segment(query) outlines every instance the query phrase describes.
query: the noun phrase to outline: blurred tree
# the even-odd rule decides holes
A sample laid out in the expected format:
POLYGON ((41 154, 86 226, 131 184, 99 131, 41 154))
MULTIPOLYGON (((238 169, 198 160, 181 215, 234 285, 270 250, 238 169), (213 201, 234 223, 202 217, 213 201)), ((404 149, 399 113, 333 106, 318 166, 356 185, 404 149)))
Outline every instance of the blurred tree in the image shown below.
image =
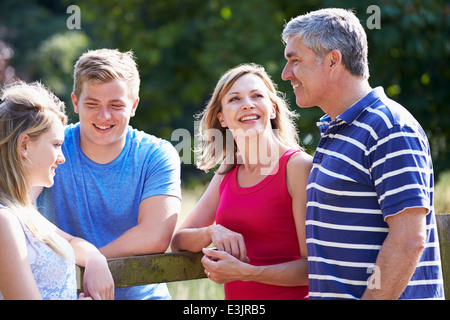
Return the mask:
POLYGON ((141 100, 137 115, 131 123, 138 128, 170 140, 172 130, 184 127, 193 133, 194 123, 193 115, 201 111, 209 98, 220 75, 230 68, 244 62, 255 62, 264 66, 277 84, 280 91, 285 92, 292 108, 301 114, 298 123, 301 138, 309 153, 313 153, 320 135, 314 124, 322 114, 320 108, 297 109, 290 84, 281 80, 280 75, 285 63, 280 35, 284 24, 292 17, 323 7, 340 7, 353 9, 367 31, 369 43, 370 82, 372 86, 382 85, 391 97, 409 109, 420 122, 430 138, 435 168, 438 173, 445 168, 450 151, 447 140, 450 136, 450 109, 443 107, 449 99, 450 70, 447 66, 450 49, 450 4, 444 0, 391 0, 353 1, 309 0, 303 1, 281 0, 260 1, 254 0, 130 0, 126 1, 76 0, 81 10, 81 30, 68 30, 66 26, 66 8, 72 3, 68 0, 52 1, 48 0, 34 1, 3 0, 0 4, 0 40, 14 49, 14 57, 9 61, 18 76, 26 80, 43 79, 64 99, 70 95, 72 77, 69 68, 83 49, 106 47, 135 51, 142 81, 140 96, 141 100), (369 29, 366 23, 371 14, 366 9, 373 4, 379 6, 381 14, 381 29, 369 29))
MULTIPOLYGON (((103 39, 101 46, 116 47, 122 50, 132 49, 137 56, 142 80, 140 105, 137 116, 132 119, 132 124, 141 129, 169 139, 174 128, 186 128, 193 133, 194 125, 193 115, 201 111, 213 90, 220 75, 230 68, 242 63, 253 62, 263 65, 283 92, 292 92, 291 86, 281 80, 280 75, 284 66, 283 45, 280 36, 286 17, 284 10, 290 1, 192 0, 186 1, 151 1, 131 0, 124 3, 120 1, 109 1, 107 5, 101 0, 80 0, 77 4, 81 7, 83 20, 96 25, 92 37, 103 39)), ((310 153, 314 151, 319 134, 314 125, 319 114, 317 110, 311 120, 306 122, 301 118, 299 123, 300 131, 307 133, 314 132, 316 139, 310 139, 310 153)), ((311 9, 318 5, 319 1, 310 1, 296 8, 311 9)), ((295 105, 291 108, 299 110, 295 105)))
MULTIPOLYGON (((450 101, 450 70, 448 66, 450 55, 450 4, 447 0, 373 0, 369 3, 378 5, 381 11, 381 29, 366 29, 369 43, 369 65, 371 74, 370 81, 372 86, 383 86, 389 96, 407 108, 421 124, 428 136, 430 142, 436 175, 448 168, 448 158, 450 158, 450 148, 448 144, 450 137, 450 111, 446 104, 450 101)), ((355 10, 362 23, 366 28, 366 19, 371 15, 366 12, 368 5, 366 1, 357 2, 346 0, 340 2, 340 6, 355 10)), ((326 0, 323 6, 330 6, 335 2, 326 0)))
POLYGON ((284 22, 284 15, 275 2, 201 0, 179 1, 151 1, 131 0, 124 4, 120 1, 109 1, 106 9, 103 1, 79 1, 84 20, 95 22, 94 36, 104 39, 103 45, 126 50, 132 49, 137 56, 143 83, 141 90, 141 108, 139 116, 132 120, 141 127, 160 132, 166 130, 166 135, 173 131, 171 125, 193 128, 193 114, 201 110, 212 91, 219 76, 228 69, 244 62, 255 62, 264 65, 278 83, 283 63, 283 47, 279 35, 284 22))
MULTIPOLYGON (((65 4, 57 1, 25 1, 3 0, 0 4, 0 49, 2 42, 5 49, 0 51, 0 55, 8 57, 7 62, 12 64, 4 70, 25 81, 40 81, 52 90, 61 100, 65 101, 70 120, 76 122, 77 116, 73 112, 70 96, 72 90, 73 66, 77 58, 89 45, 89 38, 81 31, 68 31, 66 24, 67 17, 65 4)), ((5 82, 13 80, 12 76, 8 76, 2 81, 5 82)))
POLYGON ((17 76, 24 80, 29 81, 36 79, 31 68, 33 64, 32 60, 40 43, 56 32, 64 31, 65 25, 65 18, 62 14, 66 11, 60 2, 43 1, 31 0, 27 1, 7 0, 0 1, 0 26, 2 31, 0 34, 0 39, 9 45, 13 51, 11 62, 17 76))
POLYGON ((77 31, 64 31, 52 35, 41 43, 30 60, 32 63, 29 70, 33 72, 34 76, 42 81, 46 85, 51 88, 56 95, 66 102, 67 110, 69 114, 69 118, 71 122, 78 122, 78 115, 73 112, 71 100, 71 95, 73 84, 73 67, 76 61, 85 49, 89 47, 89 38, 83 32, 77 31))

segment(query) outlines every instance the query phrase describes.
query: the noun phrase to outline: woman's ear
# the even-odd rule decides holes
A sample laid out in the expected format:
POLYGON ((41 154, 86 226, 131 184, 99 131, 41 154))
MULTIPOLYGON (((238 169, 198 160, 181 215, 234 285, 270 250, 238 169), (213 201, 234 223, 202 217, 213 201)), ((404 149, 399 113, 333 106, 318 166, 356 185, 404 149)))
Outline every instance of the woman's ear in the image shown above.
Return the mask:
POLYGON ((18 144, 18 149, 23 159, 28 157, 28 143, 31 139, 30 136, 24 133, 19 137, 18 144))
POLYGON ((276 117, 276 113, 277 115, 276 111, 277 107, 274 103, 272 107, 272 112, 270 116, 270 119, 275 119, 276 117))
POLYGON ((217 115, 217 117, 222 127, 226 128, 227 126, 226 122, 225 121, 222 113, 220 111, 217 115))

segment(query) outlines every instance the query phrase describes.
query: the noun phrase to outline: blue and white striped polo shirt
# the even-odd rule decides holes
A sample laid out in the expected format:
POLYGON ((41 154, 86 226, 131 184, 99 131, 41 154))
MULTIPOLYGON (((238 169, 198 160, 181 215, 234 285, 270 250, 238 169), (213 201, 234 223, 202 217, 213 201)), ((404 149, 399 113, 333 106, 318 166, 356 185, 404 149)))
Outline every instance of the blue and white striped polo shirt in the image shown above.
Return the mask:
POLYGON ((438 237, 433 206, 433 170, 428 141, 420 125, 406 109, 386 96, 382 87, 377 87, 333 121, 326 114, 319 124, 322 136, 315 154, 307 188, 307 201, 306 232, 308 251, 310 299, 359 299, 365 291, 379 251, 389 231, 385 218, 412 207, 424 207, 430 210, 427 216, 427 243, 421 259, 411 280, 400 299, 438 299, 444 296, 438 237))

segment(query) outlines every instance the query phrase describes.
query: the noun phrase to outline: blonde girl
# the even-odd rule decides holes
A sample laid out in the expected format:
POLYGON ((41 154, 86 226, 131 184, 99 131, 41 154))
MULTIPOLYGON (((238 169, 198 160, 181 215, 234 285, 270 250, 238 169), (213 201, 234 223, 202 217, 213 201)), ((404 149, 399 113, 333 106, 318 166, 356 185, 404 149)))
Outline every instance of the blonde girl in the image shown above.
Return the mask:
POLYGON ((67 122, 63 103, 39 83, 27 84, 23 82, 17 82, 4 88, 0 99, 0 299, 77 299, 75 272, 75 263, 86 268, 84 280, 84 293, 80 294, 80 298, 100 299, 112 299, 114 294, 114 284, 105 259, 94 246, 79 238, 73 237, 55 227, 39 213, 31 198, 32 187, 39 186, 49 187, 53 185, 53 180, 57 167, 65 162, 61 149, 64 138, 64 126, 67 122))

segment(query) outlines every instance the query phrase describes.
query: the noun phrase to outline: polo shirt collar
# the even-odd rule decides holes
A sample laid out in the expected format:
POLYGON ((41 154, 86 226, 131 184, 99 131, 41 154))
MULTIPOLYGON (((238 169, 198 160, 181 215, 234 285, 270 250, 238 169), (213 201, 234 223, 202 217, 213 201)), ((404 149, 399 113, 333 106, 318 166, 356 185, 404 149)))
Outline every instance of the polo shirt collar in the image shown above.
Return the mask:
MULTIPOLYGON (((343 121, 348 124, 352 124, 359 116, 363 111, 373 104, 378 100, 385 96, 384 90, 381 86, 375 88, 365 96, 345 111, 340 115, 336 117, 336 122, 343 121)), ((325 114, 320 120, 317 124, 322 131, 323 126, 328 126, 332 121, 329 115, 325 114)))

